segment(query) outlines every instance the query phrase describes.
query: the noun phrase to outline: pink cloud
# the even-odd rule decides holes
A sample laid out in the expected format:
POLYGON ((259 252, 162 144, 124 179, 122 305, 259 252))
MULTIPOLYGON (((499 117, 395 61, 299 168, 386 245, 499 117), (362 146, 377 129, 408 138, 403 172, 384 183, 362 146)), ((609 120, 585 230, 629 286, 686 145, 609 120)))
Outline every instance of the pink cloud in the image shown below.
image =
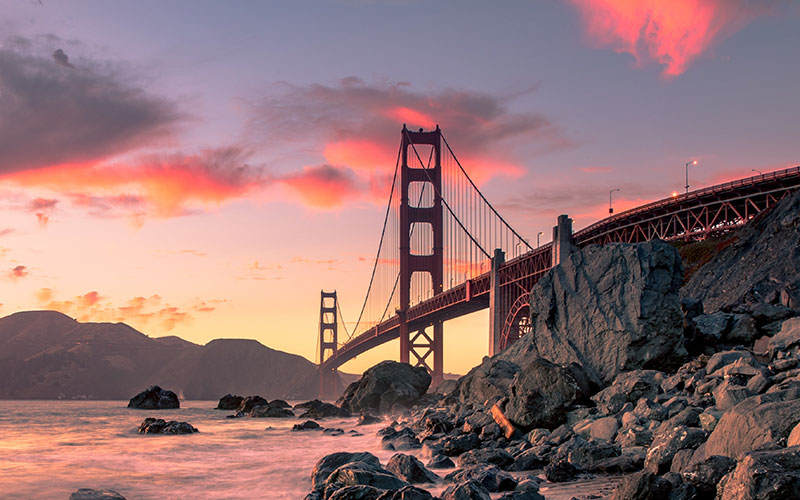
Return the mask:
POLYGON ((596 44, 633 55, 639 64, 649 61, 654 61, 664 66, 663 75, 676 76, 686 71, 688 66, 715 43, 737 31, 755 18, 766 13, 777 3, 769 0, 760 2, 743 0, 571 0, 581 13, 588 35, 596 44))
POLYGON ((17 265, 8 272, 8 276, 13 280, 24 278, 29 276, 29 272, 26 266, 22 265, 17 265))

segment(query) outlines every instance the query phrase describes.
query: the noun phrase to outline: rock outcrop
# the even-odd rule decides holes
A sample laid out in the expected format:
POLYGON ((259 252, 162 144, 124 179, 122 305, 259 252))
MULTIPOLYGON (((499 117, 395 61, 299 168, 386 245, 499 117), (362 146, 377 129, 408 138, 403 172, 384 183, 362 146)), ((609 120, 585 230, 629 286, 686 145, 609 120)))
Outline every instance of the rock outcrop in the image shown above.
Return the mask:
POLYGON ((410 408, 425 394, 431 382, 431 377, 423 367, 412 367, 408 364, 391 361, 384 361, 365 371, 360 380, 350 384, 336 404, 351 412, 357 412, 363 410, 372 410, 380 412, 387 412, 396 406, 410 408))
POLYGON ((189 434, 199 432, 197 429, 187 422, 171 421, 167 421, 160 419, 149 417, 143 421, 138 430, 139 433, 144 434, 170 434, 174 435, 183 434, 189 434))
POLYGON ((574 363, 580 366, 592 382, 600 386, 610 383, 620 372, 656 366, 660 368, 673 365, 686 355, 683 345, 683 319, 678 293, 682 280, 681 256, 674 247, 660 240, 637 244, 611 244, 587 247, 570 255, 564 262, 545 273, 531 291, 531 322, 536 335, 526 335, 498 357, 520 365, 522 359, 530 359, 534 354, 557 364, 565 365, 574 363))
POLYGON ((241 404, 244 398, 242 396, 227 394, 220 399, 216 408, 216 409, 227 410, 237 410, 241 404))
POLYGON ((122 495, 113 490, 101 489, 103 490, 98 490, 86 488, 81 488, 70 495, 69 500, 127 500, 122 495))
POLYGON ((790 499, 798 498, 800 491, 800 446, 778 450, 760 451, 750 453, 737 463, 735 470, 724 478, 717 488, 717 498, 721 500, 741 500, 790 499))
POLYGON ((177 395, 172 391, 163 389, 157 385, 150 387, 130 399, 128 406, 129 408, 144 409, 178 409, 180 405, 177 395))

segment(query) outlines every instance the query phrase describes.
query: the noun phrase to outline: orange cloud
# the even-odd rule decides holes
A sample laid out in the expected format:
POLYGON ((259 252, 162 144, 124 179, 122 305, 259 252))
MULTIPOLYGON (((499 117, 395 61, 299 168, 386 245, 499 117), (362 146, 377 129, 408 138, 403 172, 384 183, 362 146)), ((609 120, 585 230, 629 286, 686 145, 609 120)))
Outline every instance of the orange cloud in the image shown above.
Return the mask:
MULTIPOLYGON (((66 194, 76 206, 87 208, 95 215, 115 215, 119 210, 126 215, 142 215, 148 212, 160 217, 169 217, 185 214, 187 209, 199 204, 204 206, 218 205, 227 200, 242 196, 266 182, 266 177, 246 164, 248 153, 234 147, 204 151, 199 154, 189 155, 143 156, 133 164, 65 164, 42 168, 9 173, 0 178, 22 186, 44 188, 66 194)), ((57 200, 45 200, 41 198, 33 201, 40 204, 54 207, 57 200)))
POLYGON ((692 62, 715 42, 737 31, 752 19, 767 12, 774 2, 752 2, 743 0, 571 0, 581 12, 589 36, 597 43, 634 56, 639 64, 651 59, 664 66, 664 76, 675 76, 683 73, 692 62))
POLYGON ((594 174, 603 173, 611 173, 614 169, 610 167, 579 167, 578 170, 584 173, 594 174))
POLYGON ((140 329, 155 329, 161 331, 170 331, 180 324, 189 323, 194 319, 190 312, 208 313, 217 309, 213 304, 224 302, 217 300, 203 301, 199 300, 194 304, 185 309, 165 303, 159 295, 155 294, 148 297, 139 296, 128 300, 121 305, 116 305, 96 291, 92 291, 69 299, 61 300, 55 299, 53 290, 49 288, 41 288, 34 293, 41 307, 51 310, 55 310, 71 316, 80 321, 117 322, 124 322, 140 329))
POLYGON ((347 168, 328 165, 305 167, 301 173, 289 175, 283 178, 282 181, 296 191, 299 196, 310 206, 318 208, 327 208, 336 207, 361 196, 363 192, 357 183, 351 171, 347 168))

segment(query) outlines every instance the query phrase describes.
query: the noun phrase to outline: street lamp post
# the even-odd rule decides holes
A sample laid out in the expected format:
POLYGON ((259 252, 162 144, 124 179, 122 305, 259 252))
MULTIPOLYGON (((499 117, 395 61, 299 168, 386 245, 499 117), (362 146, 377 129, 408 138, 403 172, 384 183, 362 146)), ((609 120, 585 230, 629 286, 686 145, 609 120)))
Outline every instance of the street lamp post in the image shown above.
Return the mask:
POLYGON ((763 174, 760 170, 754 169, 750 169, 754 172, 756 172, 760 175, 764 175, 763 174))
POLYGON ((539 231, 537 235, 537 248, 539 248, 540 244, 540 236, 544 233, 541 231, 539 231))
POLYGON ((692 160, 694 161, 690 161, 685 164, 686 168, 686 184, 685 189, 686 187, 686 193, 690 192, 689 191, 689 187, 688 172, 689 165, 697 165, 697 160, 692 160))
POLYGON ((613 214, 612 201, 612 193, 616 191, 620 191, 619 187, 614 189, 611 189, 609 192, 609 214, 613 214))

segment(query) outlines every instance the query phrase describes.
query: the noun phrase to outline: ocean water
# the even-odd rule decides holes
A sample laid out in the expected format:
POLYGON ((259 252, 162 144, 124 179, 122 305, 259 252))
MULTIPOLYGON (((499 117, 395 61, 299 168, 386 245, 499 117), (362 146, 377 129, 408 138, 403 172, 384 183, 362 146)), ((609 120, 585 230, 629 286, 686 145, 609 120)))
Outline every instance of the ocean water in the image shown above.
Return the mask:
MULTIPOLYGON (((375 435, 388 422, 356 427, 356 418, 320 420, 321 425, 359 431, 362 435, 327 436, 318 431, 291 432, 290 427, 301 419, 226 419, 230 411, 214 410, 216 401, 183 401, 177 410, 128 410, 126 401, 0 401, 0 500, 67 500, 70 494, 80 488, 113 489, 130 500, 208 499, 213 500, 302 499, 310 490, 310 477, 314 464, 325 455, 340 451, 370 451, 385 465, 394 452, 380 449, 380 438, 375 435), (148 416, 190 422, 200 433, 173 436, 141 435, 137 433, 138 425, 148 416)), ((607 496, 614 481, 590 480, 542 489, 548 499, 570 499, 575 494, 607 496)), ((444 484, 429 488, 434 495, 442 491, 444 484)), ((435 471, 443 476, 449 471, 435 471)))

